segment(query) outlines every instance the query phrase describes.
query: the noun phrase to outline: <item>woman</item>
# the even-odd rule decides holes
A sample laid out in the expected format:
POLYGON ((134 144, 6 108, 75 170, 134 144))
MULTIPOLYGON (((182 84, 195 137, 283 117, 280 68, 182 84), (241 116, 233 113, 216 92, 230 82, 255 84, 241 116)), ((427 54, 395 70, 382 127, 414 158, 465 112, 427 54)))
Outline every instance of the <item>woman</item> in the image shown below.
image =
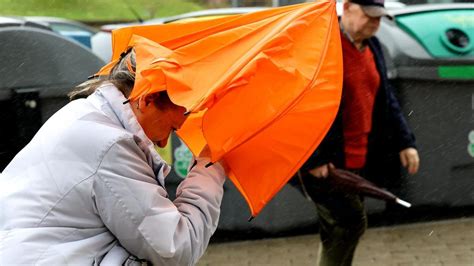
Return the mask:
POLYGON ((154 149, 154 144, 164 148, 172 130, 178 129, 185 120, 185 109, 172 103, 166 92, 144 96, 132 102, 126 101, 134 85, 135 57, 133 50, 129 50, 116 65, 107 79, 86 82, 70 94, 72 101, 48 120, 31 141, 12 161, 3 172, 0 181, 0 265, 30 264, 51 265, 117 265, 149 262, 155 265, 194 265, 204 252, 211 236, 217 227, 225 177, 225 171, 219 163, 206 168, 209 161, 204 155, 197 159, 188 176, 178 188, 176 200, 170 201, 164 188, 164 178, 171 170, 154 149))

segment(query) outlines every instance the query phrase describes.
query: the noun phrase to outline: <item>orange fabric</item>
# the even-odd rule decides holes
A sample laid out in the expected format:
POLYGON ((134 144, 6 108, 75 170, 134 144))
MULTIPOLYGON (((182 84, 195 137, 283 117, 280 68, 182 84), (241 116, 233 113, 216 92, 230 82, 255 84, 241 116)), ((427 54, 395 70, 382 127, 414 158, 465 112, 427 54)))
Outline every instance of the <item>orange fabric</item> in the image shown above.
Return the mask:
MULTIPOLYGON (((229 176, 249 204, 253 216, 257 215, 269 200, 281 189, 319 144, 331 125, 339 106, 342 83, 342 60, 339 31, 334 0, 326 0, 318 2, 281 7, 243 15, 237 15, 210 20, 152 26, 137 26, 113 31, 113 60, 117 60, 122 52, 132 45, 135 49, 137 65, 135 86, 130 97, 131 100, 146 94, 166 89, 173 103, 184 107, 192 113, 178 133, 194 154, 198 154, 206 144, 210 147, 212 161, 225 160, 230 168, 229 176)), ((99 74, 108 74, 113 62, 101 70, 99 74)))

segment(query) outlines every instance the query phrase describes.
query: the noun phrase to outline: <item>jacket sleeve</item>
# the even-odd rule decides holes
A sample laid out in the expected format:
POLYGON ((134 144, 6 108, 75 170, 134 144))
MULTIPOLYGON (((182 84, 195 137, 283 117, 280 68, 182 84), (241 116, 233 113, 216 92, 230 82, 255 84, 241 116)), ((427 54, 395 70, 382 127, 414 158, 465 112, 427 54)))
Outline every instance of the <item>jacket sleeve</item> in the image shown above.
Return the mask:
POLYGON ((218 222, 225 178, 225 173, 221 165, 217 163, 205 169, 206 160, 198 159, 196 164, 187 177, 178 188, 177 197, 174 202, 168 199, 165 189, 158 185, 151 167, 147 163, 144 154, 132 138, 127 138, 119 141, 112 145, 105 155, 94 178, 93 189, 93 197, 95 201, 97 213, 101 218, 106 226, 114 235, 123 247, 137 257, 151 262, 155 265, 194 265, 203 254, 208 244, 210 238, 216 229, 218 222))
POLYGON ((416 144, 415 137, 413 133, 409 127, 401 109, 397 99, 394 94, 392 87, 388 83, 387 94, 387 99, 390 122, 394 129, 398 143, 399 151, 411 147, 416 148, 416 144))
POLYGON ((389 118, 389 124, 393 130, 398 143, 397 143, 399 151, 409 147, 413 147, 416 148, 416 143, 414 135, 410 129, 401 109, 398 101, 394 94, 394 90, 389 81, 387 75, 386 65, 383 52, 382 47, 379 41, 375 36, 369 40, 369 44, 376 58, 376 60, 382 80, 385 84, 386 88, 387 105, 389 118))

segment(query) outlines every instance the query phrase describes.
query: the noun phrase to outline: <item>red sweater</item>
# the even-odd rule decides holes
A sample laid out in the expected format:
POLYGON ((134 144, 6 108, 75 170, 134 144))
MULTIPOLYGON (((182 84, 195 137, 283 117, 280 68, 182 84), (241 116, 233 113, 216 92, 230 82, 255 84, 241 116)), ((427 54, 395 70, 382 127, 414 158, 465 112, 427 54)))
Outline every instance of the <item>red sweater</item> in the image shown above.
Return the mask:
POLYGON ((368 136, 371 130, 373 108, 376 94, 380 85, 380 77, 371 50, 367 47, 360 51, 342 34, 341 39, 342 43, 344 72, 343 76, 343 95, 344 107, 342 111, 343 119, 345 151, 345 166, 349 169, 359 169, 364 167, 366 159, 368 140, 368 136))

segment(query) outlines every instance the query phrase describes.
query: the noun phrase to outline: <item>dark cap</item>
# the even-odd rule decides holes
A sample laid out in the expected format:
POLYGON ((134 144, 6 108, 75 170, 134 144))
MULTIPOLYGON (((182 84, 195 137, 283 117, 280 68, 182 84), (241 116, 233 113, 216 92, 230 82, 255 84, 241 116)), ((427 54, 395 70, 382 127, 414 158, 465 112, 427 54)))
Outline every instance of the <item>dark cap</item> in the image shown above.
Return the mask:
POLYGON ((354 3, 360 5, 365 14, 370 17, 376 17, 389 16, 386 9, 385 8, 384 4, 385 0, 349 0, 349 2, 354 3))

